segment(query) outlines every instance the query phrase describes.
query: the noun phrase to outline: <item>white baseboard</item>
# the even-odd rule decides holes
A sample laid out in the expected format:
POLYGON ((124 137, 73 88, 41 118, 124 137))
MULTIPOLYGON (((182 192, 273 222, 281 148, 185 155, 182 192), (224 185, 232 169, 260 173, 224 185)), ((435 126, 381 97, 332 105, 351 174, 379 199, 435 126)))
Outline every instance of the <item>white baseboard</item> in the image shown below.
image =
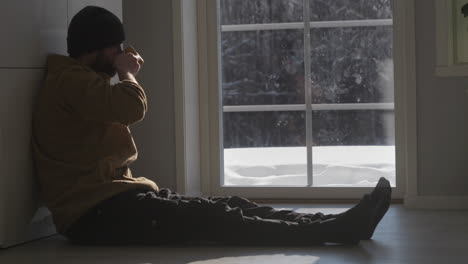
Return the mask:
POLYGON ((421 196, 407 195, 404 200, 404 206, 409 209, 424 209, 445 210, 468 210, 468 196, 421 196))

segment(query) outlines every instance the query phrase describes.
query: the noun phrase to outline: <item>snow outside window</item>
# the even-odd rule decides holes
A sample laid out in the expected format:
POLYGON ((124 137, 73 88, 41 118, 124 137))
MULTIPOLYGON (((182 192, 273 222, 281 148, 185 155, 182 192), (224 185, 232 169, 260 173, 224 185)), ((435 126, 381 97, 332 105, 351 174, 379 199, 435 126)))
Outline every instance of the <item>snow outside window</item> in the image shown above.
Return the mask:
POLYGON ((224 164, 224 186, 300 186, 323 187, 361 187, 374 186, 381 176, 387 177, 395 187, 395 145, 392 6, 390 0, 250 0, 220 0, 221 56, 224 164))

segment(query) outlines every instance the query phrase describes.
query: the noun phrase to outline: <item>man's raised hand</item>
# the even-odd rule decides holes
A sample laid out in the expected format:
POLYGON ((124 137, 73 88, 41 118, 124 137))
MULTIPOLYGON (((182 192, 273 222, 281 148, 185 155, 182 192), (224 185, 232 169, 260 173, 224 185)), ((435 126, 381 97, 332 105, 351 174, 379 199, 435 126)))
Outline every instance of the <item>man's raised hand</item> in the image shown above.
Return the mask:
POLYGON ((139 71, 141 67, 140 63, 138 62, 140 58, 139 56, 136 56, 130 53, 122 53, 118 55, 117 56, 114 63, 115 67, 119 76, 127 75, 129 73, 133 75, 136 75, 139 71))

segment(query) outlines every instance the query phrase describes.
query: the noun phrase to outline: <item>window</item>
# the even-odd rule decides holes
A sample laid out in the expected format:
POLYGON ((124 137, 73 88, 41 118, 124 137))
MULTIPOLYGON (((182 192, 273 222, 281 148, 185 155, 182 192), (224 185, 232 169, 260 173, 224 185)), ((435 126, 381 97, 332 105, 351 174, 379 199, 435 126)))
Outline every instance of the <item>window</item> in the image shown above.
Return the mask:
MULTIPOLYGON (((203 192, 215 195, 239 195, 254 198, 358 198, 372 186, 379 177, 393 175, 394 197, 402 198, 405 190, 405 175, 416 168, 406 163, 408 159, 415 160, 414 142, 407 144, 409 138, 414 139, 413 121, 413 92, 411 50, 412 1, 275 1, 262 1, 204 0, 198 2, 197 16, 198 62, 198 78, 199 90, 201 182, 203 192), (228 11, 228 16, 223 18, 223 8, 228 11), (366 6, 370 2, 381 6, 366 6)), ((184 138, 192 139, 187 133, 184 138)))
POLYGON ((276 1, 272 0, 243 1, 239 0, 220 0, 220 30, 223 117, 224 185, 255 186, 342 186, 357 187, 374 186, 381 176, 387 177, 395 187, 395 169, 393 83, 393 46, 392 13, 390 0, 333 1, 303 0, 276 1))

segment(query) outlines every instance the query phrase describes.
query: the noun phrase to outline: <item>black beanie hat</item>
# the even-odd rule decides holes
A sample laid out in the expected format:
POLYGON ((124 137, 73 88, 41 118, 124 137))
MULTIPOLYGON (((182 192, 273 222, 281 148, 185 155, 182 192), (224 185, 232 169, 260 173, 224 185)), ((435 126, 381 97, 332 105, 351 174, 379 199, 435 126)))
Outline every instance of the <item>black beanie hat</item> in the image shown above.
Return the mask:
POLYGON ((87 6, 78 12, 72 19, 68 28, 67 45, 68 52, 70 56, 76 58, 86 53, 101 49, 116 44, 120 44, 125 40, 125 36, 122 24, 118 17, 104 8, 93 6, 87 6))

